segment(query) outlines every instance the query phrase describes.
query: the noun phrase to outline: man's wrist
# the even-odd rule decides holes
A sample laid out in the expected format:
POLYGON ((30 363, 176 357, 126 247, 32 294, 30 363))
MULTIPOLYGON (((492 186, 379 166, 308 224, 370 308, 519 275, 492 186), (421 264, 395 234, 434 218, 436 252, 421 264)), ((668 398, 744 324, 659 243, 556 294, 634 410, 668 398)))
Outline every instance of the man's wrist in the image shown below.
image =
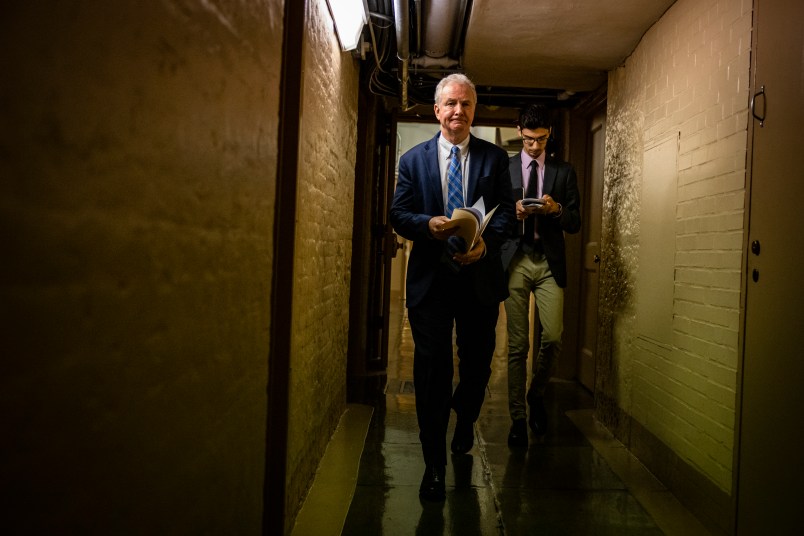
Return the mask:
POLYGON ((563 212, 563 208, 561 204, 560 203, 556 203, 558 207, 558 212, 553 214, 553 217, 557 217, 556 218, 561 216, 563 212))

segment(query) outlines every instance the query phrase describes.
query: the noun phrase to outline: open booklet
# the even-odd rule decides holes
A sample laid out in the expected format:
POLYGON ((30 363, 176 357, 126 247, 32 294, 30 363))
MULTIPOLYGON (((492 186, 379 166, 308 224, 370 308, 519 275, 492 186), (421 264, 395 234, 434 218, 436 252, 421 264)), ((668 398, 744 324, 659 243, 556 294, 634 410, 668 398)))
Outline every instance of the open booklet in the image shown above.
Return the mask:
POLYGON ((454 210, 450 221, 443 225, 443 229, 450 229, 457 226, 457 230, 453 236, 458 236, 464 239, 467 246, 467 252, 472 249, 499 205, 494 207, 490 212, 485 213, 485 206, 482 196, 472 207, 458 208, 454 210))

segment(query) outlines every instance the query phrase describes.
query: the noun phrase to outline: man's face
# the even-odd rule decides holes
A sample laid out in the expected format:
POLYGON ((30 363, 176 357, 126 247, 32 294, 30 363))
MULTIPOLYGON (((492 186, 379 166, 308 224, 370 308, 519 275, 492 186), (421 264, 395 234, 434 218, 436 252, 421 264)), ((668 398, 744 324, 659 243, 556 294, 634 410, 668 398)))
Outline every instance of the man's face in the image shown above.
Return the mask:
POLYGON ((442 134, 453 143, 461 143, 469 134, 474 115, 475 106, 473 93, 469 87, 463 84, 453 83, 445 86, 442 90, 439 103, 434 106, 435 114, 441 125, 442 134))
POLYGON ((526 152, 531 158, 535 159, 541 155, 545 148, 548 140, 551 133, 551 129, 539 128, 533 130, 525 128, 519 128, 519 133, 523 141, 524 148, 526 152))

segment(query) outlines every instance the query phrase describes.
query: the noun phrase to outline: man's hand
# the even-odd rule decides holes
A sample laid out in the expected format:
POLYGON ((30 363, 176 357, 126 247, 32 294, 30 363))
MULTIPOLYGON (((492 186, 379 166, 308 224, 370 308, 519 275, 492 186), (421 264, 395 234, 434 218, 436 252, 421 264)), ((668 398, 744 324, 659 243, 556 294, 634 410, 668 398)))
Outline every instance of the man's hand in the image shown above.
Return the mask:
POLYGON ((541 199, 544 199, 544 204, 538 205, 532 205, 524 207, 521 200, 517 201, 516 206, 516 214, 517 220, 523 220, 533 214, 543 215, 554 214, 558 214, 561 209, 559 204, 555 202, 552 197, 548 195, 544 195, 541 199))
POLYGON ((485 244, 481 236, 471 250, 465 253, 458 253, 453 256, 453 260, 462 265, 467 265, 475 263, 485 255, 486 249, 485 244))
POLYGON ((457 231, 457 227, 453 227, 448 229, 443 229, 445 224, 451 220, 445 216, 437 216, 429 219, 429 231, 433 237, 439 240, 446 240, 457 231))
POLYGON ((534 213, 534 208, 536 207, 530 206, 526 208, 522 204, 522 200, 518 200, 515 205, 516 217, 518 221, 524 220, 529 216, 534 213))

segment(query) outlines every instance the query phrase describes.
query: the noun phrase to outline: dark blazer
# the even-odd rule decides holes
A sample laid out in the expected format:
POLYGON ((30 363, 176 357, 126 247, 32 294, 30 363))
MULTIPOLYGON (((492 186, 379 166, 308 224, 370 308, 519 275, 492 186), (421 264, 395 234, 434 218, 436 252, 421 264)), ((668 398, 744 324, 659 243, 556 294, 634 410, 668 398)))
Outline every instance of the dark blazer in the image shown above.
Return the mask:
MULTIPOLYGON (((549 215, 538 215, 538 230, 551 272, 559 287, 565 288, 567 283, 564 233, 576 234, 581 228, 580 207, 580 198, 575 171, 569 163, 554 158, 546 157, 545 162, 543 193, 549 195, 562 206, 562 213, 560 217, 549 215)), ((523 195, 522 161, 521 152, 510 158, 510 173, 514 199, 521 199, 523 195)), ((506 270, 519 245, 523 226, 518 221, 512 228, 508 241, 502 247, 502 258, 503 266, 506 270)))
MULTIPOLYGON (((447 242, 434 239, 430 234, 428 225, 430 218, 445 214, 438 158, 438 142, 440 134, 412 148, 400 158, 397 184, 390 211, 390 221, 396 233, 413 242, 407 270, 406 287, 407 307, 414 307, 421 302, 430 288, 445 252, 447 242)), ((500 258, 500 248, 507 238, 515 219, 511 182, 509 174, 507 153, 495 145, 470 135, 466 206, 472 206, 482 195, 487 211, 499 205, 482 235, 487 249, 486 255, 477 262, 463 267, 480 302, 486 304, 498 303, 508 297, 507 284, 500 258)))

